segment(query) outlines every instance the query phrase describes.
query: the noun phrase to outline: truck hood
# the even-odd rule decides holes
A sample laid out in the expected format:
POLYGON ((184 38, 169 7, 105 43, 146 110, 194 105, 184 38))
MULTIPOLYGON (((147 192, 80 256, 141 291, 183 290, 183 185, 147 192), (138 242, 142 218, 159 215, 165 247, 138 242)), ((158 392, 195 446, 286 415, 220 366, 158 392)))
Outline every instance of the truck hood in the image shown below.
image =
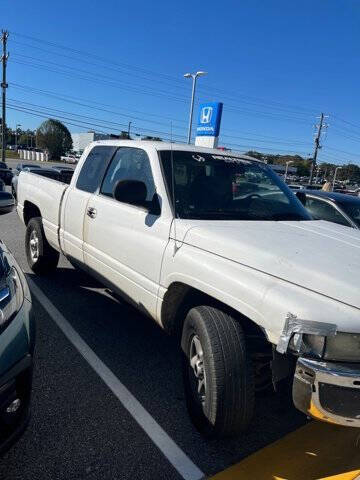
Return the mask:
POLYGON ((241 264, 247 267, 297 285, 351 306, 360 309, 360 231, 324 221, 275 222, 265 221, 212 221, 199 226, 199 222, 190 222, 184 230, 183 242, 211 253, 241 264))

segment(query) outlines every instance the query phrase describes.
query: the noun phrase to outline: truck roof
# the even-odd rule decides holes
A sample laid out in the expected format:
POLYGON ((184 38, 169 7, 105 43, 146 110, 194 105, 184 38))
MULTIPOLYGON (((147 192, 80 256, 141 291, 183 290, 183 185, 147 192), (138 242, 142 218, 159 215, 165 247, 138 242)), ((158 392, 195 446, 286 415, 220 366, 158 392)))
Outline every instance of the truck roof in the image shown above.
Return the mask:
POLYGON ((241 158, 259 162, 264 163, 263 161, 246 155, 238 152, 229 151, 220 149, 213 148, 209 148, 201 147, 189 144, 179 143, 174 143, 158 141, 146 140, 126 140, 115 139, 111 140, 99 140, 91 143, 91 145, 102 145, 121 146, 125 146, 143 148, 147 146, 151 146, 159 151, 164 150, 185 151, 191 151, 221 155, 241 158))

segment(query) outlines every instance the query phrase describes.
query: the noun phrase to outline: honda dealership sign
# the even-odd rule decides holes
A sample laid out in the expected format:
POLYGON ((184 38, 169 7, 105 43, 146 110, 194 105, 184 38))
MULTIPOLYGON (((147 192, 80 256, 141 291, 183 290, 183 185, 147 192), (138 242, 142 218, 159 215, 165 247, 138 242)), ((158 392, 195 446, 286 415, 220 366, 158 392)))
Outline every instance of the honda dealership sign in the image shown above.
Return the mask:
POLYGON ((196 132, 196 137, 195 144, 200 146, 215 147, 217 146, 218 139, 220 127, 223 105, 221 102, 210 102, 208 103, 200 104, 198 120, 196 132))

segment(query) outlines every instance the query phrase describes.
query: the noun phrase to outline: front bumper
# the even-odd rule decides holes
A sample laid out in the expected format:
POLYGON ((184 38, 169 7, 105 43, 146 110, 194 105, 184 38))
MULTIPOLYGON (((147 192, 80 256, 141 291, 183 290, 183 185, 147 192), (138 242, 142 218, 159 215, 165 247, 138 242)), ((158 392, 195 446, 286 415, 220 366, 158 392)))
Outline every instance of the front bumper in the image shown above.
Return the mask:
POLYGON ((344 426, 360 427, 360 365, 340 363, 324 362, 303 358, 299 358, 296 367, 293 385, 293 400, 295 405, 299 410, 312 417, 326 422, 344 426))
POLYGON ((30 415, 30 406, 32 379, 32 358, 29 353, 19 362, 15 365, 4 375, 0 379, 0 454, 2 454, 10 448, 18 439, 24 431, 28 423, 30 415), (15 401, 20 401, 19 407, 14 411, 9 411, 9 407, 13 405, 15 401))
POLYGON ((11 172, 3 172, 5 173, 0 173, 0 178, 4 181, 5 185, 11 185, 11 182, 13 175, 11 172))

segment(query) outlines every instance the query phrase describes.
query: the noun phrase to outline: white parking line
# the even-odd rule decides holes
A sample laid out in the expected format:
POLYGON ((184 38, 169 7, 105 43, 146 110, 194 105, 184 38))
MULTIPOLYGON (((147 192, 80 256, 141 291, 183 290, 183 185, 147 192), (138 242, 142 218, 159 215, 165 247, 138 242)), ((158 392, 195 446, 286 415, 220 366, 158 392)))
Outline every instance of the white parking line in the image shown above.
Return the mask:
POLYGON ((105 383, 134 419, 146 433, 167 459, 178 472, 184 480, 200 480, 205 478, 205 475, 190 459, 168 435, 155 420, 96 354, 84 341, 59 311, 51 302, 34 282, 27 276, 28 281, 31 291, 63 333, 105 383))

